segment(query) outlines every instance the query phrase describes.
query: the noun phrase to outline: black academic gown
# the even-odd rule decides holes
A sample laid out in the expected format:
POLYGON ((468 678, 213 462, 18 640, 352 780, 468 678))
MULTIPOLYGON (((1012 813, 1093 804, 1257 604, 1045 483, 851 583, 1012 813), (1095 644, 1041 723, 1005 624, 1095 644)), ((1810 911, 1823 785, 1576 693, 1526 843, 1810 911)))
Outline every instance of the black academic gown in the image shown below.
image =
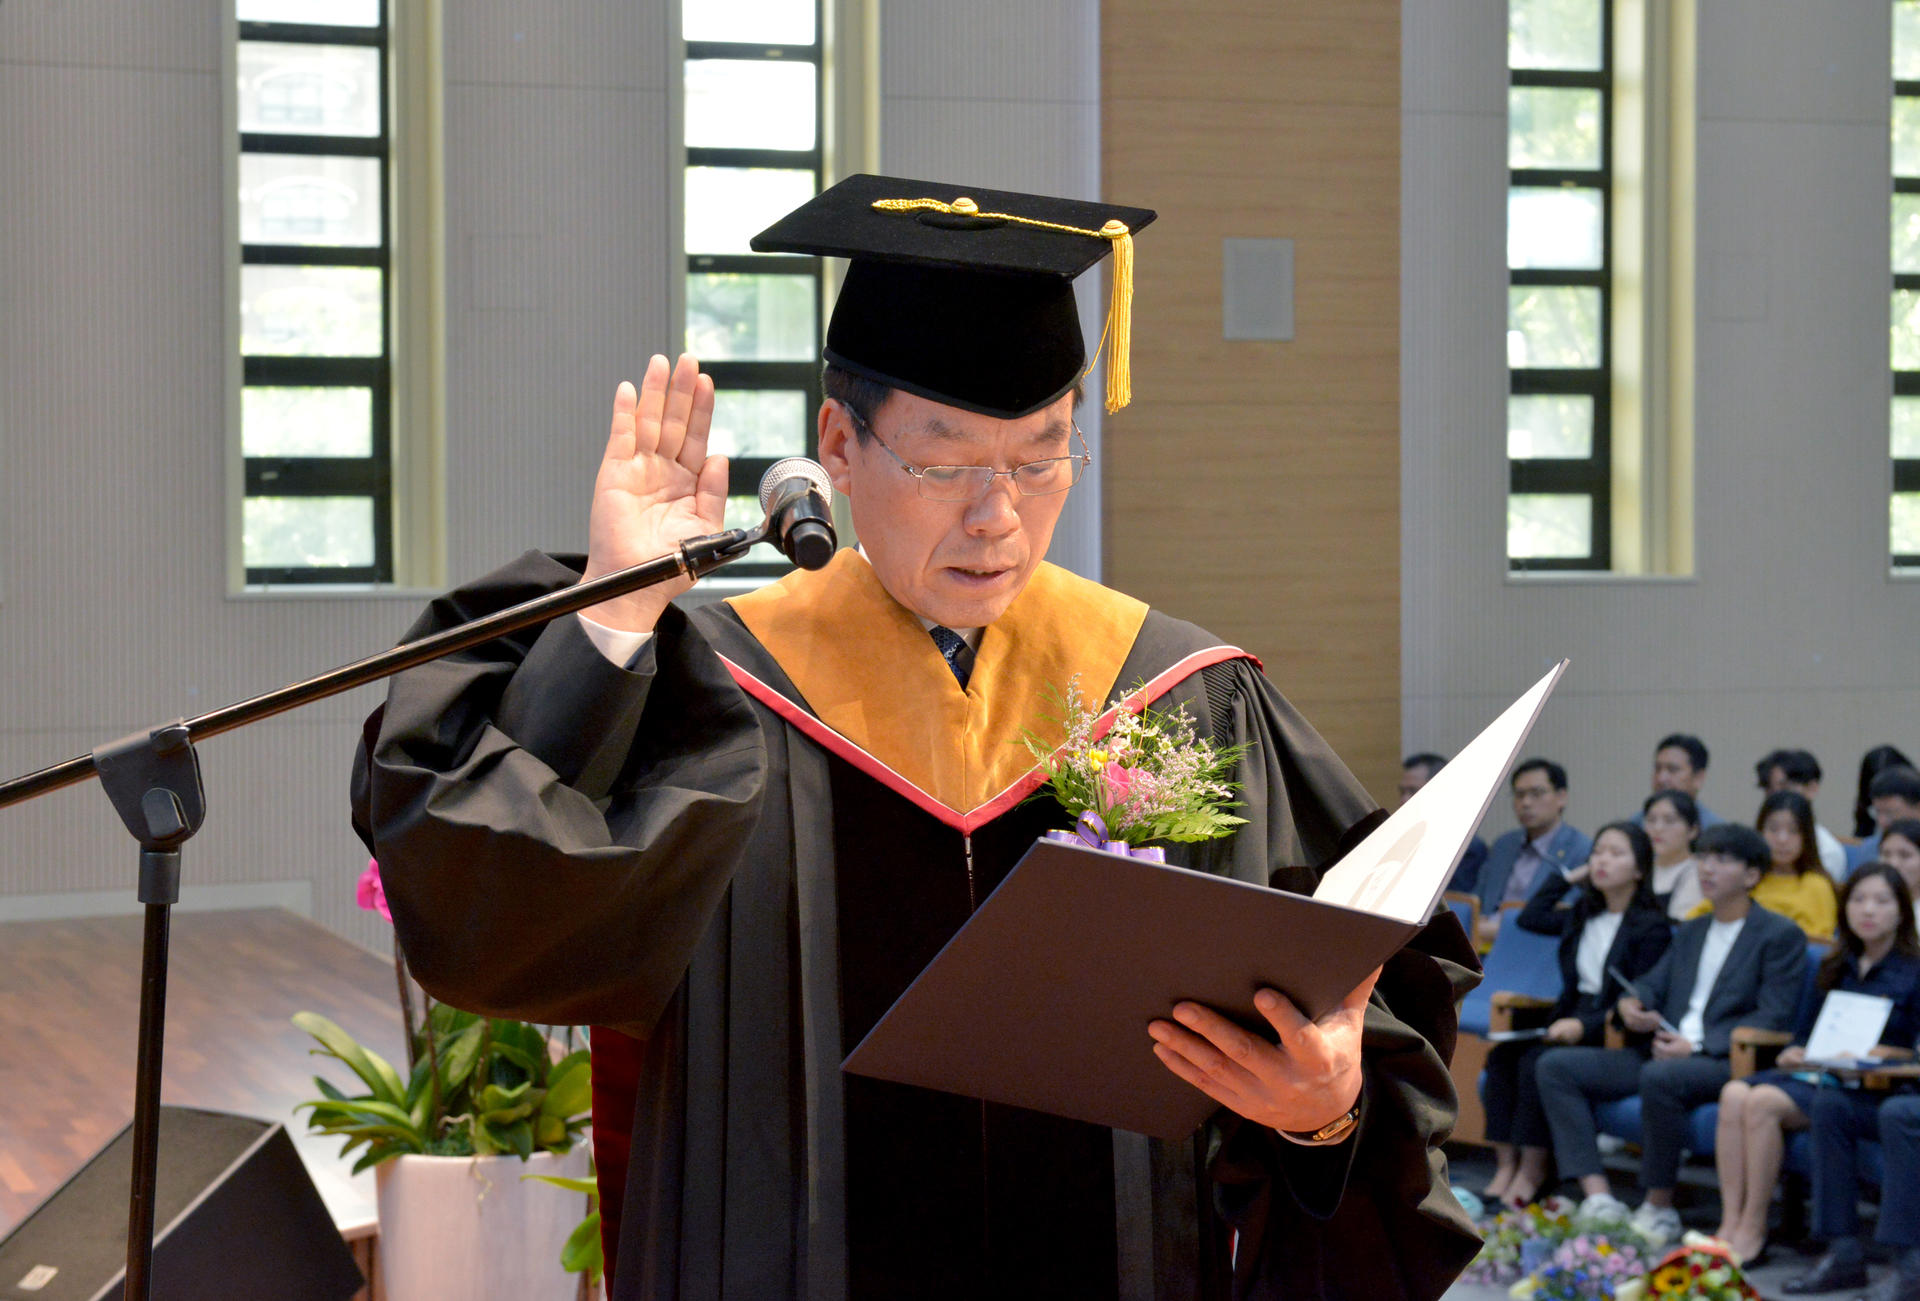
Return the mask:
MULTIPOLYGON (((1388 964, 1366 1016, 1363 1113, 1356 1135, 1333 1148, 1303 1148, 1223 1111, 1190 1142, 1168 1143, 969 1099, 840 1074, 838 1063, 1045 829, 1068 821, 1050 800, 1022 804, 964 836, 794 726, 806 703, 730 606, 670 612, 628 669, 607 662, 570 617, 397 677, 355 763, 354 819, 381 865, 395 924, 417 978, 436 997, 479 1012, 543 1022, 611 1025, 646 1039, 614 1290, 617 1301, 795 1297, 1438 1297, 1478 1249, 1471 1226, 1448 1192, 1442 1143, 1456 1115, 1450 1074, 1457 1001, 1478 977, 1470 946, 1446 911, 1388 964), (742 690, 721 656, 779 694, 779 710, 742 690)), ((1161 704, 1184 704, 1205 734, 1251 748, 1239 774, 1248 823, 1229 839, 1172 849, 1172 862, 1299 891, 1379 818, 1362 787, 1247 657, 1215 662, 1174 682, 1161 704)), ((435 601, 410 638, 576 581, 579 566, 532 552, 499 572, 435 601)), ((1113 687, 1150 679, 1218 641, 1190 625, 1149 613, 1113 687)))

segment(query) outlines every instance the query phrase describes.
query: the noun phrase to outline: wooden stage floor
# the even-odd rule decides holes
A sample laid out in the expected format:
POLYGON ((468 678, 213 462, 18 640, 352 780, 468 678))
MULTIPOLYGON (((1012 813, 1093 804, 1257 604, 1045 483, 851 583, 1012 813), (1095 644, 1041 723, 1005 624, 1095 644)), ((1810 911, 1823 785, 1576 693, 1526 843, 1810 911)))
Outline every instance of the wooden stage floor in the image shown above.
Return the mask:
MULTIPOLYGON (((390 1061, 404 1061, 393 965, 288 912, 271 910, 177 913, 173 918, 162 1101, 279 1120, 286 1125, 344 1236, 369 1234, 374 1220, 372 1174, 349 1178, 335 1139, 309 1139, 292 1107, 315 1094, 311 1077, 318 1072, 350 1091, 354 1081, 340 1064, 308 1055, 312 1041, 288 1020, 296 1010, 320 1011, 390 1061)), ((0 1236, 7 1232, 131 1119, 142 933, 141 917, 0 923, 0 1201, 0 1236)))

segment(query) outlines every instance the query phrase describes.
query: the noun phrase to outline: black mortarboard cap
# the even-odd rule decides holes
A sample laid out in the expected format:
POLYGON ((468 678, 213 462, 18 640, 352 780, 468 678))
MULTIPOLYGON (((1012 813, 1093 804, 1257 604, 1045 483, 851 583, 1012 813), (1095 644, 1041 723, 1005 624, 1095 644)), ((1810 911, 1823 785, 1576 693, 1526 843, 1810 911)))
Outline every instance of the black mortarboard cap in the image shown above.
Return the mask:
POLYGON ((1109 340, 1107 410, 1116 410, 1130 399, 1130 304, 1132 289, 1132 235, 1155 218, 1151 210, 942 183, 860 174, 839 182, 753 238, 753 250, 851 258, 828 330, 823 356, 833 366, 945 404, 1002 418, 1022 417, 1062 397, 1089 369, 1072 289, 1073 279, 1114 251, 1116 266, 1105 335, 1109 340))

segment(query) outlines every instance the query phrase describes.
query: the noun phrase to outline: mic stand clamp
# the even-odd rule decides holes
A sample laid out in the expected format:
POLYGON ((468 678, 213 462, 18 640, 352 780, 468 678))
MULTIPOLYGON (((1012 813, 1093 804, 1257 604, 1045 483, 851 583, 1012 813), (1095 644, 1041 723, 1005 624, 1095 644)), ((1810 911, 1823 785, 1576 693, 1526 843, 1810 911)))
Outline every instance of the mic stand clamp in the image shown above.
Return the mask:
POLYGON ((131 1299, 149 1296, 154 1231, 158 1137, 171 907, 178 899, 181 870, 180 847, 199 830, 205 819, 205 798, 197 754, 184 720, 178 720, 95 749, 91 754, 97 776, 119 816, 139 843, 138 898, 145 908, 125 1295, 131 1299))

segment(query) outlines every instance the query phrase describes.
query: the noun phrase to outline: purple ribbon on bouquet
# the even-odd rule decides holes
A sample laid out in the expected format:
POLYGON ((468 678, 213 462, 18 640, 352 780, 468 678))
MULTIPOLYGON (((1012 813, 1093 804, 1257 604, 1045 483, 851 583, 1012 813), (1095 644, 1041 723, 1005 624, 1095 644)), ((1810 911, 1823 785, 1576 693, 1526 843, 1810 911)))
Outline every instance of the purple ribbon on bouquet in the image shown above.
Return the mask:
POLYGON ((1066 844, 1083 844, 1088 847, 1164 863, 1166 859, 1164 849, 1157 846, 1134 847, 1124 841, 1108 839, 1108 829, 1097 813, 1090 810, 1082 813, 1074 830, 1047 830, 1043 838, 1066 844))

